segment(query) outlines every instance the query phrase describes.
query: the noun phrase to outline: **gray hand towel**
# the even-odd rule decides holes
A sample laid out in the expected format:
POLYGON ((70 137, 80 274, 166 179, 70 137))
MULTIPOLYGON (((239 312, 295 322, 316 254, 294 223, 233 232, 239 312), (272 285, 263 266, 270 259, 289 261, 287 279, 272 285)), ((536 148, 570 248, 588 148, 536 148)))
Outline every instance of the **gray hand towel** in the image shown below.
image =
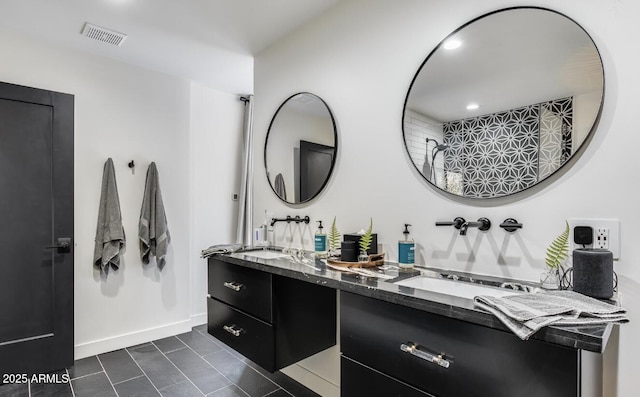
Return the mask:
POLYGON ((207 248, 201 251, 201 258, 207 258, 214 255, 219 254, 226 254, 235 252, 243 248, 243 244, 222 244, 218 245, 214 245, 207 248))
POLYGON ((275 178, 275 186, 274 186, 276 194, 282 199, 286 201, 287 199, 286 188, 283 176, 280 172, 275 178))
POLYGON ((160 189, 158 173, 155 163, 153 161, 148 168, 146 176, 145 188, 140 217, 139 222, 139 242, 141 259, 144 264, 148 264, 151 256, 156 256, 156 262, 158 267, 162 269, 166 262, 166 256, 170 239, 166 216, 160 189))
POLYGON ((124 252, 126 244, 124 229, 122 223, 121 212, 113 162, 110 157, 105 163, 103 173, 102 183, 94 251, 94 265, 99 267, 102 273, 106 275, 111 267, 117 270, 120 264, 120 255, 124 252))
POLYGON ((572 291, 549 291, 545 292, 521 294, 503 297, 477 296, 474 300, 476 306, 492 313, 521 339, 526 340, 541 328, 548 325, 561 326, 573 326, 629 322, 626 312, 622 307, 600 301, 572 291))

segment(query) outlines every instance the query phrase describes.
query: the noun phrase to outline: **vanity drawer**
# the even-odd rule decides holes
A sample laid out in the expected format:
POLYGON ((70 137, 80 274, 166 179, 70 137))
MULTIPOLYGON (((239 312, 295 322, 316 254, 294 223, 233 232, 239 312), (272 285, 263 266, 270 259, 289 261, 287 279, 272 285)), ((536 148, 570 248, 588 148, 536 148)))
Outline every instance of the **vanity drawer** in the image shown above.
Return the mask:
POLYGON ((341 358, 341 381, 340 389, 342 397, 364 396, 371 397, 434 397, 428 394, 377 371, 376 371, 350 359, 343 356, 341 358))
POLYGON ((208 264, 208 293, 213 297, 234 307, 268 322, 272 322, 272 275, 268 273, 219 261, 214 258, 210 258, 208 264))
POLYGON ((275 364, 274 345, 274 331, 271 325, 243 313, 223 303, 208 297, 208 333, 212 335, 227 345, 267 370, 273 372, 275 364))
POLYGON ((536 397, 579 396, 579 379, 580 358, 579 351, 534 340, 522 341, 512 334, 370 298, 343 292, 341 296, 341 344, 342 354, 410 385, 439 397, 480 396, 536 397), (428 360, 442 353, 440 365, 428 360))

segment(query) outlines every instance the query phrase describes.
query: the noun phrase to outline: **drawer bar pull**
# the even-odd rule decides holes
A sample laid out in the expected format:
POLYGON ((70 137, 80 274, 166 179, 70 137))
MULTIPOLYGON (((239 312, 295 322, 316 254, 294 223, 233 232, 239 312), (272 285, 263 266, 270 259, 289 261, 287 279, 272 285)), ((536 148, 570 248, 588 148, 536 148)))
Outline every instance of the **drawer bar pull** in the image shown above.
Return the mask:
POLYGON ((419 358, 433 363, 438 365, 444 368, 449 368, 451 362, 445 358, 444 352, 439 354, 428 352, 423 349, 418 345, 412 342, 408 342, 405 344, 401 344, 400 348, 401 350, 419 358))
POLYGON ((235 282, 224 282, 224 286, 238 292, 243 288, 243 285, 235 282))
POLYGON ((245 331, 242 329, 235 329, 235 324, 230 326, 226 325, 223 326, 223 329, 236 337, 239 337, 245 331))

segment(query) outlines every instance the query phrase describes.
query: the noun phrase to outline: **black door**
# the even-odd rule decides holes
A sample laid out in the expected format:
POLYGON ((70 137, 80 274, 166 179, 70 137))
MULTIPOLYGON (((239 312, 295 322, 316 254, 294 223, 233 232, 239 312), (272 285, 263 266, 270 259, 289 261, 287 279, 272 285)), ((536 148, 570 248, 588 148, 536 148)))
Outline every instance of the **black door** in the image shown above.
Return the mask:
POLYGON ((44 373, 70 366, 73 362, 73 276, 73 159, 74 97, 70 95, 4 83, 0 83, 0 240, 2 248, 0 256, 0 373, 44 373))
POLYGON ((335 149, 333 146, 328 146, 301 140, 300 143, 300 202, 305 202, 316 196, 324 186, 328 180, 332 168, 335 149))

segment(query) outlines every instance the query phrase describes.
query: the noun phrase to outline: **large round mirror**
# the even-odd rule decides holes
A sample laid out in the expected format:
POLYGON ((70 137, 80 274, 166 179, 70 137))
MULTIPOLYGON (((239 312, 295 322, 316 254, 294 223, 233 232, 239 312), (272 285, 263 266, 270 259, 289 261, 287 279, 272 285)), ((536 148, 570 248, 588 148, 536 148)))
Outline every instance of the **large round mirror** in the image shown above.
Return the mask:
POLYGON ((497 11, 473 20, 452 33, 435 48, 424 61, 413 80, 406 99, 403 118, 403 132, 406 148, 413 163, 425 179, 438 188, 455 195, 471 198, 489 198, 506 196, 526 189, 548 178, 577 153, 597 124, 604 95, 604 76, 602 62, 595 44, 582 27, 564 15, 547 9, 521 7, 497 11))
POLYGON ((288 203, 304 203, 316 197, 322 190, 328 181, 335 163, 337 144, 337 132, 334 117, 326 103, 318 96, 307 92, 296 94, 288 98, 277 110, 270 124, 265 145, 265 165, 270 186, 278 197, 288 203))

